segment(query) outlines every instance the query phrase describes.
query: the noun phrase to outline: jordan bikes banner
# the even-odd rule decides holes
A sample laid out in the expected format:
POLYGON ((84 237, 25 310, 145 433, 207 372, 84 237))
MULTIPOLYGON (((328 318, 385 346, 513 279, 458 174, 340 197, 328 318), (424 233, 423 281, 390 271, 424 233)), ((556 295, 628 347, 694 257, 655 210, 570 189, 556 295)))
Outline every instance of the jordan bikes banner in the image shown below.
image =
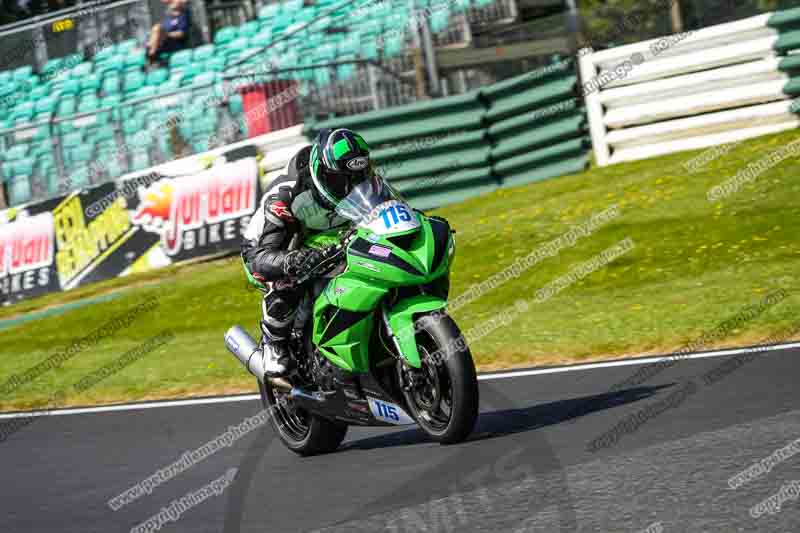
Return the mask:
POLYGON ((261 193, 257 155, 253 146, 205 159, 201 166, 183 167, 177 163, 163 166, 156 172, 100 185, 18 209, 10 209, 0 212, 0 303, 7 304, 48 292, 71 289, 89 283, 162 267, 195 258, 239 249, 241 236, 260 201, 261 193))

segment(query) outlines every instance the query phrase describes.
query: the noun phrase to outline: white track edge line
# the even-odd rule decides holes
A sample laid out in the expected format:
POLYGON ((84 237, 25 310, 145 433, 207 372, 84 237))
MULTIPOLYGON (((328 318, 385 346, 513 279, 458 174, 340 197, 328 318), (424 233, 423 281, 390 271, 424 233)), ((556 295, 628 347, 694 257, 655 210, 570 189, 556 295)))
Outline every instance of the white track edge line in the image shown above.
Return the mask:
MULTIPOLYGON (((193 399, 160 401, 81 408, 73 408, 0 414, 0 420, 25 417, 35 417, 99 413, 150 409, 155 408, 185 406, 252 401, 261 399, 259 394, 250 394, 193 399)), ((675 359, 676 355, 670 355, 570 365, 555 367, 484 374, 478 375, 478 381, 502 379, 606 368, 646 364, 675 359)), ((755 352, 762 353, 787 350, 800 347, 800 342, 760 347, 729 349, 684 355, 680 355, 680 360, 700 359, 736 355, 755 352)))

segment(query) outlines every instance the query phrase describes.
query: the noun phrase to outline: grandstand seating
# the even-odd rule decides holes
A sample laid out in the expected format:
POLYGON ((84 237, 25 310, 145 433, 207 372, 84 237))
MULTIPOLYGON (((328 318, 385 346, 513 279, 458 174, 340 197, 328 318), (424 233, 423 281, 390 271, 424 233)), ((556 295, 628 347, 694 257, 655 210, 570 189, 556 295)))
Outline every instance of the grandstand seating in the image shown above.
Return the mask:
MULTIPOLYGON (((143 45, 132 38, 97 51, 91 59, 76 55, 50 59, 38 73, 28 66, 0 73, 0 131, 35 122, 35 130, 0 133, 0 171, 7 185, 10 205, 58 193, 54 152, 57 146, 73 187, 89 183, 89 173, 82 169, 96 159, 106 164, 105 179, 115 178, 125 171, 139 170, 173 156, 166 130, 160 135, 136 136, 147 128, 156 128, 174 113, 185 113, 178 130, 196 152, 209 149, 209 139, 221 122, 217 108, 199 109, 194 104, 210 94, 219 94, 222 73, 235 74, 263 63, 264 56, 257 51, 272 44, 269 54, 283 68, 328 63, 337 59, 367 59, 388 61, 402 55, 410 37, 407 29, 414 15, 405 1, 400 6, 386 0, 362 0, 356 7, 342 8, 321 19, 320 14, 342 2, 338 0, 319 0, 314 6, 304 6, 303 0, 286 0, 261 7, 256 19, 237 27, 226 27, 217 31, 212 43, 171 54, 166 67, 148 70, 143 45), (192 92, 131 105, 125 103, 190 87, 192 92), (129 145, 123 158, 115 157, 119 140, 129 145), (346 32, 325 33, 330 27, 350 28, 346 32), (355 11, 359 24, 350 24, 355 11), (249 56, 241 66, 231 64, 249 56)), ((427 10, 433 32, 446 32, 453 16, 490 5, 496 0, 416 0, 416 10, 427 10)), ((358 75, 354 65, 342 65, 335 69, 320 68, 294 72, 304 95, 311 83, 318 89, 334 84, 355 81, 358 75)), ((243 100, 237 95, 231 97, 226 112, 242 125, 243 100)))

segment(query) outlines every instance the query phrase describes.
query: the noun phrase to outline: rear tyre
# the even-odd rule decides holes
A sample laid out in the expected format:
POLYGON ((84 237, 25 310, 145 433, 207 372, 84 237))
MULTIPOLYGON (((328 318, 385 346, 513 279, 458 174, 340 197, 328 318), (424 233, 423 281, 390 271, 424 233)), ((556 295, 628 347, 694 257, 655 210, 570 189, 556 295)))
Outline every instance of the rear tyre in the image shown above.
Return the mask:
POLYGON ((468 346, 459 340, 463 338, 458 327, 449 316, 443 314, 436 318, 430 315, 421 315, 415 322, 417 332, 416 337, 422 364, 420 370, 404 368, 403 382, 407 383, 409 378, 414 382, 410 390, 404 390, 405 399, 412 415, 426 434, 442 444, 452 444, 464 441, 473 430, 478 416, 479 394, 475 368, 468 346))
POLYGON ((348 428, 346 424, 337 423, 309 413, 305 410, 292 404, 285 393, 276 393, 274 388, 259 381, 258 383, 263 406, 272 410, 271 423, 274 429, 285 446, 294 452, 302 456, 309 456, 333 452, 338 448, 345 437, 348 428), (277 398, 281 399, 280 406, 277 398))

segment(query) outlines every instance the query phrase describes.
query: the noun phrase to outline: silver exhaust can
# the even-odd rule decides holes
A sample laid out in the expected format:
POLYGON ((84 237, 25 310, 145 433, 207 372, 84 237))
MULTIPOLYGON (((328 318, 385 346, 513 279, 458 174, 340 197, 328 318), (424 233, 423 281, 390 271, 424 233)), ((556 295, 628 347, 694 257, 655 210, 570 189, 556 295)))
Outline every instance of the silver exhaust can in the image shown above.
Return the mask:
POLYGON ((240 362, 247 370, 261 381, 264 379, 264 370, 262 353, 254 339, 241 327, 237 325, 230 328, 225 335, 225 343, 226 347, 240 362))

